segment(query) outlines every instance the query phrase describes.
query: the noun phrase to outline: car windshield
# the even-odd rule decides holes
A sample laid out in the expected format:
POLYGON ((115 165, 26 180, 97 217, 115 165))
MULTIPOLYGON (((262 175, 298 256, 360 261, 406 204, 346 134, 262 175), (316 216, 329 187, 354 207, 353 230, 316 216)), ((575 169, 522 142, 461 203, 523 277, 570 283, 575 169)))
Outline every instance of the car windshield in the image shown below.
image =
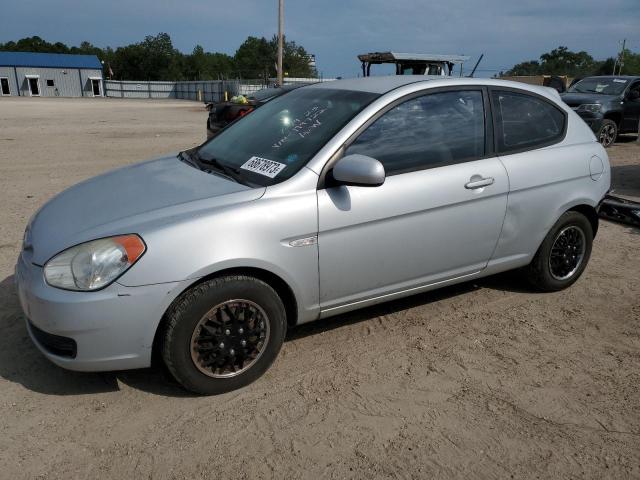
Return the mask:
POLYGON ((628 84, 628 80, 623 78, 617 78, 589 77, 579 81, 568 89, 568 92, 575 93, 592 93, 608 95, 618 95, 622 93, 628 84))
POLYGON ((276 98, 232 124, 200 148, 197 155, 203 163, 213 162, 233 170, 249 183, 265 186, 278 183, 289 178, 303 167, 341 128, 380 95, 374 93, 324 88, 306 88, 302 87, 276 98))

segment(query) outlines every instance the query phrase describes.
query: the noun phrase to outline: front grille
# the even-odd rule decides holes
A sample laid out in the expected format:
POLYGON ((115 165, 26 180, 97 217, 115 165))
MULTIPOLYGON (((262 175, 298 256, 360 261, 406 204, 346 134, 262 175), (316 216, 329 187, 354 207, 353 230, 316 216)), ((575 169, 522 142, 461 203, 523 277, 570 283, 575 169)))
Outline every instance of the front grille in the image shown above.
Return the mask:
POLYGON ((30 329, 37 342, 48 352, 54 355, 70 358, 75 358, 77 353, 77 344, 73 339, 48 333, 36 327, 33 323, 29 322, 30 329))

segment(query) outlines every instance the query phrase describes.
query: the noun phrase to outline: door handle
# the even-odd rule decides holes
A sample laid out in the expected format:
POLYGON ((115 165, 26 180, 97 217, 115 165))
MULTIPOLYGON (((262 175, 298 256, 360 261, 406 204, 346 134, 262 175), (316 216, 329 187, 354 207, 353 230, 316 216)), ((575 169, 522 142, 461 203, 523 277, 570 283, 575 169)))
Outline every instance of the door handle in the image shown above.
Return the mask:
POLYGON ((469 182, 465 184, 465 189, 477 189, 482 188, 486 186, 492 185, 494 183, 495 179, 491 177, 484 178, 478 175, 473 175, 469 182))

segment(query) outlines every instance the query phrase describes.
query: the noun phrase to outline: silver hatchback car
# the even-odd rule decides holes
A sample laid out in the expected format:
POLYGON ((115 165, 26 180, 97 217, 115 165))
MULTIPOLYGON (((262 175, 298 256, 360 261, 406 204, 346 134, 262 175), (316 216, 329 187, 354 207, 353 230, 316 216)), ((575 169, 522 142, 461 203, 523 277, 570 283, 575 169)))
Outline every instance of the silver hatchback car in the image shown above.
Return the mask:
POLYGON ((245 386, 267 371, 282 346, 287 328, 388 300, 520 267, 534 286, 547 292, 566 288, 577 280, 587 265, 598 224, 597 208, 611 184, 608 156, 587 125, 549 89, 496 80, 393 76, 335 81, 303 87, 275 99, 230 126, 199 148, 109 172, 66 190, 44 205, 30 220, 16 269, 17 288, 31 338, 48 359, 67 369, 89 371, 147 368, 156 349, 173 375, 187 389, 202 393, 219 393, 245 386))

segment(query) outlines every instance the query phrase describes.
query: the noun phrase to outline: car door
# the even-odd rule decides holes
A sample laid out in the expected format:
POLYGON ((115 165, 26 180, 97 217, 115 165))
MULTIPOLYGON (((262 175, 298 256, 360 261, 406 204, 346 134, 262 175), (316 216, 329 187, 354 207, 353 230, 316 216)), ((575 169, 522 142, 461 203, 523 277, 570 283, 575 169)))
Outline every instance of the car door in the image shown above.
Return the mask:
POLYGON ((640 97, 634 97, 632 92, 640 92, 640 81, 637 81, 631 85, 627 93, 624 103, 624 107, 622 128, 622 132, 636 132, 640 131, 640 97))
POLYGON ((385 295, 402 292, 480 271, 485 267, 497 243, 505 213, 508 190, 508 179, 502 163, 491 155, 491 131, 487 113, 488 97, 480 87, 424 93, 394 104, 373 119, 345 145, 344 155, 355 153, 371 156, 383 163, 387 175, 384 184, 378 187, 336 186, 318 189, 319 231, 318 235, 321 309, 326 312, 385 295))

